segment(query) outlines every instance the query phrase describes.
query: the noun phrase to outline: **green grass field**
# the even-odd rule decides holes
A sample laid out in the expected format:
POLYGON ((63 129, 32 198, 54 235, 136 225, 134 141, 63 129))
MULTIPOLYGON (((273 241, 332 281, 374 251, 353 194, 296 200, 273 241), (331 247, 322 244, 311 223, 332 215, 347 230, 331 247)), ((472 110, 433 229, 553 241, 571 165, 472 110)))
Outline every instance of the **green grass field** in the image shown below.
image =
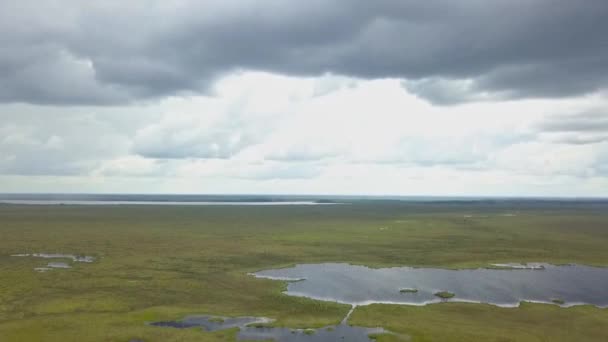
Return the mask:
MULTIPOLYGON (((226 316, 263 316, 276 319, 276 325, 298 328, 318 327, 338 323, 349 310, 348 306, 282 295, 285 283, 247 276, 251 271, 307 262, 347 262, 377 267, 399 265, 457 268, 485 266, 491 263, 525 262, 578 263, 608 267, 608 204, 491 203, 455 203, 429 204, 380 201, 360 201, 349 205, 268 207, 203 206, 199 207, 141 206, 28 206, 0 205, 0 341, 127 341, 134 339, 149 341, 235 341, 236 330, 209 333, 194 329, 175 329, 146 326, 145 322, 180 318, 190 313, 226 316), (50 252, 94 255, 98 260, 93 263, 75 263, 72 269, 37 273, 32 268, 46 265, 47 259, 9 257, 12 253, 50 252)), ((411 337, 415 341, 608 341, 608 310, 591 307, 561 308, 555 305, 527 304, 513 310, 477 304, 444 303, 423 307, 376 305, 357 308, 349 323, 366 326, 380 326, 411 337)), ((396 336, 379 336, 380 340, 389 341, 396 336)))

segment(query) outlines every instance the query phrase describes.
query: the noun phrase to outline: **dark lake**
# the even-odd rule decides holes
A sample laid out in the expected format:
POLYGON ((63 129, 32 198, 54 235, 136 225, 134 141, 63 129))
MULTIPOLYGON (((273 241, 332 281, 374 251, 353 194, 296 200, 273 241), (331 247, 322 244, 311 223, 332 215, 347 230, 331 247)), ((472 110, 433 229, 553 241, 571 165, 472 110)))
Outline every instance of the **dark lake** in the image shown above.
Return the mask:
POLYGON ((450 301, 484 303, 507 307, 517 306, 523 301, 550 303, 566 306, 589 304, 601 307, 608 307, 608 268, 602 268, 578 265, 557 266, 548 264, 516 265, 507 264, 499 265, 501 269, 476 269, 454 270, 427 268, 398 267, 377 269, 341 263, 326 263, 322 264, 303 264, 289 268, 266 270, 255 273, 256 277, 291 281, 285 294, 354 305, 364 305, 374 303, 390 303, 414 305, 422 305, 444 301, 450 301), (441 299, 435 294, 444 290, 454 295, 451 299, 441 299))

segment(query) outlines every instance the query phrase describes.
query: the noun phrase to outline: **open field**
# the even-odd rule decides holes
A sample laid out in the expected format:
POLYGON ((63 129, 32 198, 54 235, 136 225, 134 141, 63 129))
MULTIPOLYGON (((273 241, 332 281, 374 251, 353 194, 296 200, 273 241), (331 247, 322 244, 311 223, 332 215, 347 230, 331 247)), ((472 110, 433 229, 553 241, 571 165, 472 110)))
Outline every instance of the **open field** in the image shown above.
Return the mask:
MULTIPOLYGON (((235 330, 206 333, 195 329, 183 330, 146 326, 145 322, 180 318, 189 313, 229 316, 262 316, 277 319, 276 325, 304 328, 337 324, 349 310, 348 306, 281 295, 284 283, 250 277, 247 272, 305 262, 346 262, 376 266, 404 265, 455 268, 486 266, 492 263, 526 262, 577 263, 608 267, 608 203, 594 202, 575 203, 534 201, 421 203, 388 201, 358 201, 347 205, 267 207, 211 206, 39 206, 0 205, 0 341, 128 341, 133 338, 148 341, 234 341, 235 330), (11 254, 36 252, 84 254, 97 257, 94 263, 75 263, 72 269, 36 273, 32 268, 46 265, 47 259, 10 257, 11 254)), ((472 304, 447 303, 421 307, 374 305, 355 309, 351 323, 366 326, 382 326, 390 330, 412 336, 412 341, 605 341, 608 337, 604 327, 608 325, 608 310, 591 307, 561 308, 554 305, 526 304, 520 308, 508 309, 472 304)))

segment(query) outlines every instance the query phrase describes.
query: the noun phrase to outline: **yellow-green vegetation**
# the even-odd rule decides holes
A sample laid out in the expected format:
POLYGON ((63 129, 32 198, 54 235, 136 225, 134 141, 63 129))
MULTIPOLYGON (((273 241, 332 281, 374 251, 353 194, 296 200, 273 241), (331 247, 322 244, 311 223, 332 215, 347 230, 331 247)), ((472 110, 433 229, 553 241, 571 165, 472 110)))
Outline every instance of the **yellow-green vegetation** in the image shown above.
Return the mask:
MULTIPOLYGON (((608 310, 587 306, 580 306, 568 308, 562 308, 555 305, 522 303, 519 308, 502 308, 484 304, 454 303, 449 302, 421 307, 397 305, 373 305, 360 307, 351 315, 350 324, 370 326, 382 326, 396 333, 410 336, 412 342, 425 341, 446 341, 457 342, 480 341, 520 342, 545 341, 605 341, 607 336, 606 327, 608 323, 608 310)), ((391 337, 383 334, 377 337, 377 341, 391 341, 391 337)))
POLYGON ((311 335, 316 333, 316 330, 312 329, 307 329, 303 330, 303 333, 307 335, 311 335))
MULTIPOLYGON (((431 266, 453 268, 486 266, 493 263, 522 262, 578 263, 604 266, 608 264, 608 205, 567 206, 554 204, 412 203, 359 201, 348 205, 259 207, 215 206, 200 207, 188 206, 28 206, 0 205, 0 341, 127 341, 134 339, 147 341, 235 341, 236 329, 210 333, 195 329, 178 329, 149 326, 145 322, 179 319, 188 314, 227 316, 256 316, 276 319, 274 325, 295 328, 318 328, 339 323, 349 310, 349 306, 282 295, 286 283, 247 276, 248 272, 298 263, 345 262, 375 266, 431 266), (37 252, 83 254, 97 257, 95 263, 73 263, 71 268, 39 273, 32 269, 46 265, 49 260, 9 255, 37 252), (502 214, 516 212, 516 217, 502 214)), ((376 305, 357 308, 349 324, 379 326, 412 336, 415 341, 535 341, 538 336, 556 336, 551 341, 570 340, 605 341, 608 311, 589 307, 563 308, 553 305, 527 304, 518 309, 451 303, 419 307, 376 305)))

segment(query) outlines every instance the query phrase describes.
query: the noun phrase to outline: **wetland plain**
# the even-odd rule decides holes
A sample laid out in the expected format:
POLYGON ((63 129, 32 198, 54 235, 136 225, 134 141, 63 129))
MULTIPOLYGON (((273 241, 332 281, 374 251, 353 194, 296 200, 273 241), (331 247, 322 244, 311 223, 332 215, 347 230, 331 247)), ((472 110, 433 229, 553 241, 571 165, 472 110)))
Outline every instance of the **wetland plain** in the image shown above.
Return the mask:
POLYGON ((595 270, 608 265, 608 203, 601 201, 523 200, 426 201, 350 200, 347 204, 332 206, 298 205, 271 206, 87 205, 0 205, 0 341, 236 341, 246 329, 285 341, 329 334, 346 327, 383 330, 372 334, 379 342, 406 339, 413 341, 606 341, 608 310, 595 306, 608 297, 585 282, 574 283, 575 294, 588 293, 591 298, 571 307, 577 299, 560 292, 539 288, 544 303, 524 301, 514 308, 459 301, 468 288, 439 287, 399 280, 390 283, 391 295, 400 300, 428 295, 441 302, 424 306, 375 303, 356 307, 346 322, 341 323, 352 308, 347 301, 323 300, 289 295, 290 288, 308 285, 312 279, 308 274, 296 274, 305 279, 298 282, 255 278, 250 274, 271 269, 288 270, 299 264, 331 264, 365 268, 367 273, 396 268, 431 269, 443 272, 485 272, 489 274, 551 274, 553 268, 595 270), (263 317, 273 320, 257 326, 211 330, 199 328, 174 329, 149 323, 178 321, 194 316, 222 317, 224 323, 238 317, 263 317), (16 257, 12 255, 43 253, 92 257, 94 262, 79 262, 71 258, 16 257), (35 268, 47 267, 49 262, 63 262, 71 268, 36 273, 35 268), (439 291, 452 291, 456 297, 443 301, 432 294, 439 291), (507 266, 522 265, 540 262, 544 268, 516 269, 507 266), (405 288, 415 288, 419 292, 401 293, 405 288))

